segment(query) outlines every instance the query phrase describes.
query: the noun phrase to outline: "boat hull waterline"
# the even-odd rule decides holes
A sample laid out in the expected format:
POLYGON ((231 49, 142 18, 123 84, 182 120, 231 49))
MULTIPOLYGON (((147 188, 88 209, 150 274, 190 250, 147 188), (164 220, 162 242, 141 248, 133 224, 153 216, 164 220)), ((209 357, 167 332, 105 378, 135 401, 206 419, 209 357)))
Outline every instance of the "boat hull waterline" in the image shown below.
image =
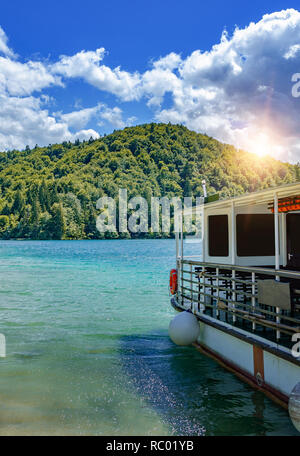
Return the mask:
MULTIPOLYGON (((206 315, 196 315, 200 326, 200 332, 196 342, 193 344, 199 351, 212 358, 225 368, 256 389, 263 391, 267 396, 287 409, 290 395, 295 385, 299 382, 300 376, 300 364, 297 358, 293 357, 285 347, 279 347, 277 343, 267 342, 259 337, 253 335, 249 336, 249 333, 224 322, 216 322, 216 320, 206 315)), ((171 301, 172 306, 178 311, 182 311, 189 310, 188 305, 186 309, 173 297, 171 301)))

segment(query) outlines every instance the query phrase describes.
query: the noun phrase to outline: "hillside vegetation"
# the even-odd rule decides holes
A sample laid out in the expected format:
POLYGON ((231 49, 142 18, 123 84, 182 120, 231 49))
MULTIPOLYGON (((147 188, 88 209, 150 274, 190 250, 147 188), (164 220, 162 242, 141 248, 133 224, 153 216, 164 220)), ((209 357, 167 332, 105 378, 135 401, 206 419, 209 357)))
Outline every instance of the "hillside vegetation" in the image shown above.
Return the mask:
MULTIPOLYGON (((208 193, 219 192, 221 197, 235 196, 247 192, 300 180, 300 166, 280 162, 269 157, 259 158, 254 155, 234 148, 205 135, 195 133, 180 125, 162 124, 151 123, 139 126, 126 128, 98 139, 81 142, 56 144, 32 149, 28 147, 23 151, 0 152, 0 238, 5 239, 21 238, 42 239, 95 239, 104 237, 97 230, 95 224, 97 214, 96 202, 99 197, 105 195, 117 197, 119 188, 127 188, 129 198, 136 195, 144 196, 149 201, 152 196, 200 196, 202 192, 201 182, 204 177, 208 184, 208 193)), ((107 233, 105 237, 118 237, 118 235, 107 233)))

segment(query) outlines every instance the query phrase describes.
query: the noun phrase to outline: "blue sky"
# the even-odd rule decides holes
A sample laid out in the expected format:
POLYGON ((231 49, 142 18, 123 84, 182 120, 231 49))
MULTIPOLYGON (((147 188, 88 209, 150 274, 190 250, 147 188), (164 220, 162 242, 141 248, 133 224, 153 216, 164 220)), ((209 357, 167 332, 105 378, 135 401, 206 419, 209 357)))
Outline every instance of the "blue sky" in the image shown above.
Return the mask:
POLYGON ((221 140, 260 153, 267 152, 284 159, 295 161, 300 160, 300 141, 296 119, 300 105, 300 100, 291 96, 291 75, 300 71, 300 53, 297 46, 300 41, 300 14, 297 10, 297 2, 272 1, 266 2, 215 1, 205 2, 192 0, 180 1, 172 0, 84 1, 12 0, 2 5, 0 23, 0 150, 20 148, 37 143, 41 145, 111 132, 115 128, 152 121, 167 121, 184 124, 194 130, 207 133, 221 140), (253 137, 258 138, 253 145, 253 137))

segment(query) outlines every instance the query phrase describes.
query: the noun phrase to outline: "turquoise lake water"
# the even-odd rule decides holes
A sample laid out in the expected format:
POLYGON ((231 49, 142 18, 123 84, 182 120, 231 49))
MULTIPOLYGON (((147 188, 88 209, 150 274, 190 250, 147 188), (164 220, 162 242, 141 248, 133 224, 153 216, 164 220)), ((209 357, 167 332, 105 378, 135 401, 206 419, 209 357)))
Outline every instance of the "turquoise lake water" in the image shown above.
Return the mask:
MULTIPOLYGON (((191 347, 176 347, 168 338, 168 325, 175 312, 170 306, 168 289, 169 271, 174 265, 174 240, 107 241, 0 241, 0 332, 6 336, 7 358, 0 358, 0 435, 233 435, 296 435, 287 413, 261 393, 253 390, 213 361, 191 347)), ((189 249, 196 248, 190 243, 189 249)))

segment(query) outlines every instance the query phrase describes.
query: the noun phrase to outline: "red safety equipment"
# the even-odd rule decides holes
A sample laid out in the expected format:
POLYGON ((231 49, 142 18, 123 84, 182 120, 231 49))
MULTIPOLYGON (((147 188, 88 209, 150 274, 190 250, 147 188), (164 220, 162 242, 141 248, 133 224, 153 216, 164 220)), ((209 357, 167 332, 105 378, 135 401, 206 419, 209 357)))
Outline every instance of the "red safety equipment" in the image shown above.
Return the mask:
POLYGON ((177 271, 176 269, 172 269, 170 272, 170 292, 173 296, 176 293, 177 289, 177 271))

